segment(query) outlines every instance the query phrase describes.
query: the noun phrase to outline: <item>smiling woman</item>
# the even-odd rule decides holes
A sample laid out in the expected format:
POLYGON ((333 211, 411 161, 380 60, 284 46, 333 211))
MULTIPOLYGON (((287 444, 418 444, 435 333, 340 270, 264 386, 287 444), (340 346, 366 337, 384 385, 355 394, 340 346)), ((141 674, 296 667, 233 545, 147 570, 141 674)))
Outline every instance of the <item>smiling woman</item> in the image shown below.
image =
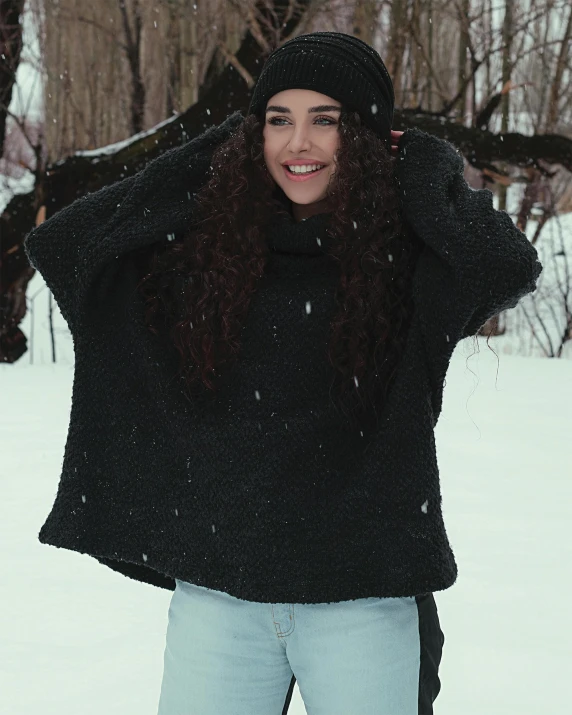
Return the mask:
POLYGON ((266 119, 263 132, 264 142, 264 157, 268 171, 290 201, 294 219, 298 221, 333 208, 329 196, 332 177, 336 169, 336 153, 340 144, 339 121, 342 105, 326 95, 306 89, 290 89, 278 93, 270 99, 266 108, 266 119))
MULTIPOLYGON (((267 598, 286 604, 273 610, 273 627, 293 630, 295 601, 297 646, 290 642, 290 663, 306 676, 299 686, 309 712, 372 712, 428 715, 439 688, 437 670, 443 642, 429 580, 390 591, 385 589, 407 558, 403 552, 389 568, 382 553, 391 542, 400 553, 403 547, 386 532, 377 548, 369 535, 361 555, 376 553, 374 571, 391 569, 365 589, 354 591, 356 560, 351 556, 344 574, 333 574, 323 538, 310 535, 319 519, 345 529, 342 551, 359 543, 366 522, 391 531, 397 500, 381 519, 376 506, 363 501, 363 494, 381 485, 389 504, 390 478, 380 472, 400 440, 385 433, 381 458, 372 456, 372 486, 365 488, 365 447, 385 416, 391 425, 391 395, 404 354, 413 314, 412 280, 423 243, 403 221, 391 145, 392 91, 380 61, 362 41, 326 32, 301 37, 279 50, 313 78, 309 81, 286 72, 284 82, 273 81, 263 70, 243 124, 213 151, 208 179, 196 195, 198 221, 189 226, 181 241, 156 246, 140 287, 145 300, 147 325, 159 335, 168 327, 168 337, 180 354, 180 368, 191 404, 203 404, 204 387, 219 393, 221 420, 230 420, 227 436, 237 435, 238 424, 245 426, 234 474, 252 517, 249 528, 256 530, 275 499, 286 510, 293 494, 298 494, 296 517, 283 513, 273 521, 270 538, 279 544, 266 562, 273 571, 278 556, 299 568, 306 549, 317 549, 321 556, 295 582, 304 584, 300 593, 267 598), (349 578, 347 593, 317 597, 324 610, 309 609, 306 626, 302 604, 308 600, 307 584, 315 579, 318 568, 327 591, 349 578), (267 419, 235 418, 224 384, 238 390, 236 406, 247 404, 252 393, 267 419), (375 66, 375 80, 327 50, 332 41, 342 48, 356 44, 357 61, 375 66), (299 47, 316 41, 316 54, 333 72, 304 67, 303 58, 315 59, 299 47), (252 356, 241 347, 264 340, 263 354, 252 356), (331 649, 312 634, 337 633, 331 649), (389 651, 400 667, 384 668, 389 651), (257 455, 246 479, 247 453, 257 455), (325 654, 313 665, 307 660, 315 650, 325 654), (348 668, 346 654, 350 653, 356 668, 348 668), (353 636, 343 641, 340 630, 353 636), (253 377, 242 380, 242 369, 253 377)), ((243 630, 220 634, 239 649, 225 664, 234 673, 247 652, 252 671, 230 679, 235 690, 220 689, 215 676, 208 681, 212 713, 231 712, 236 701, 244 705, 243 712, 279 713, 279 694, 286 684, 289 665, 263 657, 263 650, 241 650, 265 611, 232 599, 212 599, 212 590, 199 588, 195 576, 178 578, 170 614, 160 715, 183 712, 196 693, 197 664, 183 665, 201 654, 192 644, 204 641, 213 652, 229 652, 225 642, 217 643, 211 625, 223 616, 227 624, 238 606, 243 630), (252 675, 256 672, 283 679, 273 690, 252 675), (207 611, 218 603, 210 617, 196 618, 200 601, 207 611), (269 699, 255 697, 260 687, 269 699)), ((433 572, 445 581, 453 578, 454 564, 447 554, 433 572)), ((427 493, 417 487, 409 496, 427 510, 427 493)), ((418 364, 407 371, 413 379, 423 381, 424 371, 418 364)), ((244 584, 261 572, 258 566, 246 570, 244 584)), ((398 471, 413 475, 400 452, 398 471)), ((240 599, 253 599, 253 594, 233 589, 240 599)), ((228 560, 242 568, 243 554, 228 560)), ((269 58, 270 73, 283 66, 269 58)))
POLYGON ((340 411, 352 422, 370 408, 380 410, 390 389, 403 350, 412 312, 411 281, 422 243, 403 220, 395 172, 395 159, 388 150, 390 142, 366 125, 360 114, 342 101, 313 90, 294 88, 272 94, 257 113, 248 114, 236 131, 213 151, 210 176, 196 196, 198 221, 189 226, 181 242, 154 245, 149 270, 140 285, 147 307, 147 323, 158 332, 167 322, 171 337, 180 354, 180 369, 191 397, 202 384, 213 391, 219 369, 228 370, 239 355, 241 322, 230 316, 246 315, 260 279, 271 270, 277 250, 311 252, 318 238, 321 252, 329 254, 339 266, 338 312, 332 318, 328 354, 334 369, 332 383, 340 411), (314 218, 309 236, 304 235, 303 219, 314 218), (207 267, 212 278, 206 283, 202 277, 207 267))
POLYGON ((414 129, 399 139, 399 156, 392 156, 393 88, 383 62, 373 48, 347 34, 323 32, 291 39, 269 56, 256 83, 246 117, 237 111, 220 125, 155 159, 141 172, 76 201, 37 227, 24 243, 31 263, 41 271, 72 330, 76 357, 70 425, 57 501, 40 532, 40 541, 88 554, 127 576, 175 591, 169 615, 159 715, 285 715, 296 675, 307 713, 430 715, 440 687, 438 672, 443 643, 433 592, 453 585, 458 569, 444 526, 434 429, 440 413, 445 372, 456 343, 533 289, 541 267, 535 250, 505 212, 494 211, 489 191, 471 191, 463 178, 463 161, 453 145, 414 129))

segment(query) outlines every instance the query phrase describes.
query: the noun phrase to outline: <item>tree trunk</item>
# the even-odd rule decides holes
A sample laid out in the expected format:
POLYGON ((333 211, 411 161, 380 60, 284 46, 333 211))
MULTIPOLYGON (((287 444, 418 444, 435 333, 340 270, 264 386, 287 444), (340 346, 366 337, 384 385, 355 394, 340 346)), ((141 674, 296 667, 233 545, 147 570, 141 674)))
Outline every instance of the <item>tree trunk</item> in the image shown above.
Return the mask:
POLYGON ((459 92, 464 88, 459 98, 458 109, 458 122, 464 125, 467 108, 467 92, 465 86, 467 78, 467 53, 469 46, 468 22, 469 22, 470 0, 462 0, 461 13, 459 20, 458 66, 457 89, 459 92))
POLYGON ((370 45, 374 44, 374 36, 377 23, 377 0, 356 0, 354 8, 352 21, 353 35, 354 35, 370 45))
MULTIPOLYGON (((502 84, 505 88, 510 81, 512 73, 511 51, 512 43, 513 0, 505 0, 505 12, 502 35, 503 43, 502 68, 502 84)), ((501 101, 501 133, 505 133, 508 131, 510 107, 510 92, 507 91, 502 94, 501 101)), ((506 210, 506 187, 502 185, 499 188, 499 209, 506 210)))
POLYGON ((1 60, 0 65, 0 158, 3 153, 6 125, 7 112, 10 105, 22 48, 22 28, 20 24, 20 19, 24 5, 24 0, 0 0, 0 56, 1 60))
MULTIPOLYGON (((572 6, 570 6, 567 22, 562 42, 551 87, 547 120, 546 127, 546 131, 554 131, 558 123, 559 113, 559 102, 562 90, 562 81, 564 72, 566 65, 570 58, 570 47, 572 31, 572 6)), ((570 92, 570 84, 568 84, 567 91, 570 92)))
POLYGON ((387 55, 388 61, 388 70, 392 79, 395 91, 396 99, 396 104, 400 104, 400 99, 402 80, 402 67, 405 44, 405 32, 407 17, 407 5, 406 0, 393 0, 390 10, 390 29, 387 55))
POLYGON ((142 79, 141 66, 141 41, 142 19, 139 0, 133 0, 133 23, 130 22, 125 0, 119 0, 119 5, 126 41, 126 52, 131 74, 131 84, 132 88, 131 101, 131 133, 136 134, 142 131, 145 107, 145 86, 142 79))
MULTIPOLYGON (((513 10, 513 0, 505 0, 505 12, 502 35, 503 41, 502 72, 502 79, 503 87, 506 87, 511 78, 512 70, 511 54, 512 40, 513 10)), ((508 130, 510 106, 510 91, 502 92, 501 103, 501 133, 505 134, 508 130)), ((505 328, 501 329, 498 315, 492 317, 480 328, 479 335, 487 335, 496 336, 504 334, 505 328)), ((502 183, 499 188, 499 210, 506 210, 507 187, 502 183)), ((508 167, 504 163, 501 167, 505 171, 508 167)))

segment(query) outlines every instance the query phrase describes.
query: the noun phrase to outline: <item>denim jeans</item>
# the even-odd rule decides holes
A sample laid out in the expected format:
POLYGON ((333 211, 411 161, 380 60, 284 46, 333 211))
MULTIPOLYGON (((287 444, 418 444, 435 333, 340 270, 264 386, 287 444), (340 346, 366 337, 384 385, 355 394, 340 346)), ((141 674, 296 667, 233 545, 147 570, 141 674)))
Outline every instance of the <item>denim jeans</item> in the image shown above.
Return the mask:
POLYGON ((286 715, 296 681, 308 715, 431 715, 432 704, 440 689, 438 670, 444 638, 440 629, 433 595, 393 598, 365 598, 340 602, 312 604, 264 603, 241 600, 225 593, 177 580, 169 610, 163 676, 158 715, 286 715))

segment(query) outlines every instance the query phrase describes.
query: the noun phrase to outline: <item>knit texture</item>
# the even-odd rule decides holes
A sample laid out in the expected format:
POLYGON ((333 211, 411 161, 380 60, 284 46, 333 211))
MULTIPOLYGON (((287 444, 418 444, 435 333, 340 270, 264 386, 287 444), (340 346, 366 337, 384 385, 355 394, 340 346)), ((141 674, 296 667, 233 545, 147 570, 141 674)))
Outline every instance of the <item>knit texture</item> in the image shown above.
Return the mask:
POLYGON ((193 194, 205 179, 213 146, 226 138, 242 118, 236 113, 216 128, 152 161, 141 173, 80 199, 30 232, 24 245, 31 263, 43 274, 73 332, 76 359, 70 421, 59 488, 54 505, 39 533, 39 541, 90 555, 128 577, 173 590, 176 578, 252 601, 300 603, 334 602, 359 598, 410 596, 449 588, 457 577, 457 565, 444 527, 434 433, 441 406, 443 379, 455 345, 501 309, 515 305, 522 296, 534 290, 541 269, 536 250, 505 213, 494 210, 489 191, 471 191, 462 178, 463 162, 453 146, 418 130, 406 130, 397 165, 404 215, 425 242, 413 281, 415 308, 401 361, 378 426, 370 419, 354 430, 347 427, 330 401, 331 367, 325 359, 340 267, 327 252, 327 213, 298 223, 289 217, 276 217, 269 231, 270 259, 252 301, 242 334, 240 357, 222 377, 218 394, 204 392, 191 403, 183 397, 179 382, 172 379, 178 364, 177 351, 145 328, 134 249, 173 238, 192 218, 193 194))

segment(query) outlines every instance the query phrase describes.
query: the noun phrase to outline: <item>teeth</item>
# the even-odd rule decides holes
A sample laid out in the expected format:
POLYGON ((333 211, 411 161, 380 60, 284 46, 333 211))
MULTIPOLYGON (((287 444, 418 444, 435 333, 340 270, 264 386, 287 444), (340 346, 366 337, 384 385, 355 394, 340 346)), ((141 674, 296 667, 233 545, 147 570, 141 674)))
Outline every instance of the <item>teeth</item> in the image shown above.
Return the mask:
POLYGON ((318 170, 319 169, 326 165, 314 164, 316 165, 288 165, 288 169, 293 173, 306 173, 318 170))

